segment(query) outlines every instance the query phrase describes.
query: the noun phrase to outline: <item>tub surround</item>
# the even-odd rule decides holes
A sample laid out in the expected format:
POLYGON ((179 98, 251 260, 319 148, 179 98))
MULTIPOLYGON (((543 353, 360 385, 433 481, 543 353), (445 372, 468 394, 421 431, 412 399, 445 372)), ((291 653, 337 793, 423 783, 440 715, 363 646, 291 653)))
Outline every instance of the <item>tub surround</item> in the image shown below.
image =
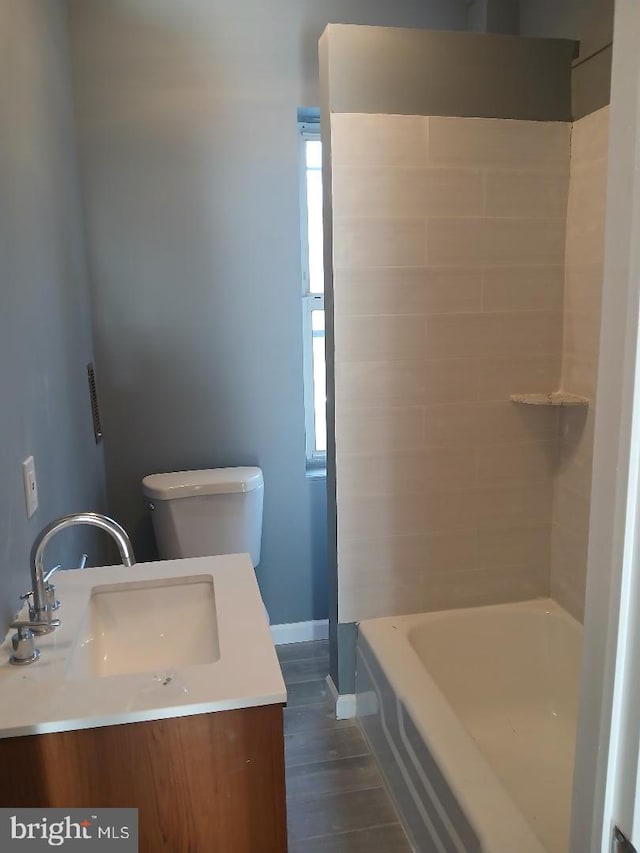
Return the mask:
POLYGON ((562 410, 560 418, 558 457, 554 480, 550 570, 551 596, 578 618, 583 619, 585 595, 594 428, 595 420, 604 257, 605 215, 608 148, 609 106, 573 122, 565 262, 562 386, 591 399, 589 409, 562 410))
POLYGON ((509 396, 517 391, 545 394, 561 385, 565 232, 569 176, 570 124, 561 122, 433 116, 331 113, 336 476, 337 480, 339 621, 346 623, 379 616, 548 596, 552 498, 559 409, 514 405, 509 396))
POLYGON ((325 262, 328 364, 336 385, 328 388, 330 535, 338 554, 330 566, 338 592, 332 607, 332 675, 341 693, 353 692, 351 641, 359 619, 553 596, 580 619, 583 608, 595 388, 593 342, 599 323, 600 268, 606 167, 606 109, 572 124, 571 99, 563 82, 571 77, 569 42, 426 33, 331 25, 320 41, 325 225, 325 262), (524 75, 539 91, 515 104, 513 82, 535 54, 536 72, 524 75), (542 57, 548 49, 560 63, 554 67, 542 57), (346 653, 339 638, 340 630, 350 639, 346 653))
POLYGON ((606 183, 608 111, 607 107, 574 123, 335 112, 330 115, 338 579, 338 620, 344 624, 387 615, 521 600, 550 595, 580 620, 583 615, 598 355, 606 183))
MULTIPOLYGON (((280 705, 286 701, 286 691, 271 638, 254 572, 249 556, 238 554, 138 564, 131 568, 109 567, 63 572, 56 574, 57 593, 62 605, 57 614, 63 623, 53 634, 37 637, 36 645, 41 649, 41 660, 26 667, 15 667, 8 664, 11 648, 9 635, 0 647, 0 692, 11 699, 0 707, 0 739, 204 714, 259 706, 280 705), (88 672, 81 677, 71 666, 79 643, 90 638, 83 626, 94 587, 109 587, 114 584, 177 578, 199 578, 213 586, 219 652, 205 655, 208 662, 192 665, 161 667, 149 672, 95 677, 88 672)), ((188 619, 191 612, 187 607, 181 610, 180 618, 188 619)))
POLYGON ((431 849, 435 839, 457 853, 565 853, 568 843, 582 629, 578 622, 549 600, 362 621, 358 649, 358 716, 417 849, 431 849))

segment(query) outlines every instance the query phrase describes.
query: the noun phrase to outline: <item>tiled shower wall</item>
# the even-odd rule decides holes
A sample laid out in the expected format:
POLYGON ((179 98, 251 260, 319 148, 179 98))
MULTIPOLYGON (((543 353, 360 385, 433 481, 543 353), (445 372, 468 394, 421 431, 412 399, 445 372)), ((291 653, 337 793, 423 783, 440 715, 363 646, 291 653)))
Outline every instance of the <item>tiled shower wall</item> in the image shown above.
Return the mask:
POLYGON ((567 225, 563 367, 562 379, 565 389, 590 398, 589 409, 567 409, 561 415, 559 454, 554 497, 551 569, 551 595, 580 620, 583 615, 585 591, 596 388, 602 292, 609 108, 606 107, 574 123, 571 150, 571 169, 567 225))
POLYGON ((566 123, 333 113, 331 118, 333 178, 336 424, 339 620, 343 623, 376 616, 511 600, 550 594, 551 528, 558 427, 557 410, 518 406, 508 401, 511 392, 555 390, 560 384, 570 128, 566 123))

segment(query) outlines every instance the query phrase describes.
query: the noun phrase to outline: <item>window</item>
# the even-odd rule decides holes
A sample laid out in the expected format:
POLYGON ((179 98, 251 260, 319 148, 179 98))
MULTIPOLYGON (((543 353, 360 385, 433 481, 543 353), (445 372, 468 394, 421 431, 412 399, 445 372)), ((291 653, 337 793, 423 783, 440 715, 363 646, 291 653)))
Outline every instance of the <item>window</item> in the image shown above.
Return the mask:
POLYGON ((326 387, 323 245, 322 204, 322 158, 319 125, 315 123, 299 123, 300 163, 302 262, 304 356, 304 393, 306 440, 306 455, 308 467, 322 468, 326 462, 326 387))

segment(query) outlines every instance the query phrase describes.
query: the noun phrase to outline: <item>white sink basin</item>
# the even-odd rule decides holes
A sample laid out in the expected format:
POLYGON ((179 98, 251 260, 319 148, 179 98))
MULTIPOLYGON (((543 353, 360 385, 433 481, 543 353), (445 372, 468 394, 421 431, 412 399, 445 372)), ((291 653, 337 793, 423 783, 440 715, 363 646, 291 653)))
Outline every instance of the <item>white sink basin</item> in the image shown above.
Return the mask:
POLYGON ((216 607, 213 578, 207 575, 190 576, 93 586, 69 663, 67 678, 80 679, 150 672, 161 678, 168 677, 172 669, 216 662, 220 656, 216 607))
MULTIPOLYGON (((0 739, 203 714, 286 702, 286 690, 266 619, 253 565, 247 553, 136 564, 132 567, 110 566, 58 572, 56 579, 61 624, 54 632, 36 637, 41 659, 29 667, 16 667, 8 664, 12 649, 10 633, 0 645, 0 695, 11 699, 0 703, 0 739)), ((29 618, 26 605, 20 618, 29 618)))

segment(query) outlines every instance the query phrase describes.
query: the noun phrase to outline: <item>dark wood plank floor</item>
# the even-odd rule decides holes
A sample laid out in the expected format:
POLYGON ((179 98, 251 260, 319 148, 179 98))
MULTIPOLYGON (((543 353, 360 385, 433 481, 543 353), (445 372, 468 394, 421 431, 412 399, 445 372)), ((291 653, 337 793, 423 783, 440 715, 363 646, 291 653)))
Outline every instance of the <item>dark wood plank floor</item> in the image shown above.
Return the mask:
POLYGON ((322 641, 278 646, 277 650, 288 691, 288 705, 284 712, 288 819, 289 853, 412 853, 384 786, 375 762, 354 720, 339 721, 335 719, 325 680, 328 670, 328 642, 322 641))

